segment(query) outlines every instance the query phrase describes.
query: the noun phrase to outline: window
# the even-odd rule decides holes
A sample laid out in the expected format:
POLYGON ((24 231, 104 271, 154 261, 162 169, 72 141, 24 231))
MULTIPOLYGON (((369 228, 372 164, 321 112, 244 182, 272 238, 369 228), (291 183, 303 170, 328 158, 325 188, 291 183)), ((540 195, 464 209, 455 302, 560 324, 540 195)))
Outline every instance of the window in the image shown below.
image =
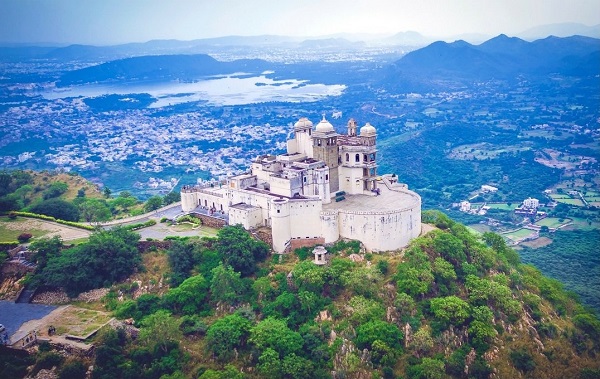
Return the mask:
POLYGON ((346 153, 346 162, 349 162, 349 155, 350 154, 346 153))
POLYGON ((327 173, 325 176, 325 180, 329 180, 328 175, 327 173))
POLYGON ((356 154, 355 157, 355 162, 360 162, 360 154, 356 154))
POLYGON ((280 213, 280 210, 278 208, 277 213, 280 213))

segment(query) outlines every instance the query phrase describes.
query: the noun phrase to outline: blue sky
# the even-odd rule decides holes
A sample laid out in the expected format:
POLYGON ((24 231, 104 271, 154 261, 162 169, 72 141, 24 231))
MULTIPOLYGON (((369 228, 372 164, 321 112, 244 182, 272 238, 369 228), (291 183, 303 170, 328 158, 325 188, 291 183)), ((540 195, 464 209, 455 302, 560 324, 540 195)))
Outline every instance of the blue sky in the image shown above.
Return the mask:
POLYGON ((338 0, 97 0, 0 0, 0 42, 31 43, 79 43, 100 45, 133 42, 143 42, 154 39, 173 39, 188 40, 229 35, 256 35, 271 34, 297 36, 317 36, 346 32, 391 34, 404 31, 416 31, 428 36, 443 37, 468 33, 495 35, 502 33, 513 35, 535 26, 554 23, 573 22, 589 25, 600 25, 600 0, 338 0))

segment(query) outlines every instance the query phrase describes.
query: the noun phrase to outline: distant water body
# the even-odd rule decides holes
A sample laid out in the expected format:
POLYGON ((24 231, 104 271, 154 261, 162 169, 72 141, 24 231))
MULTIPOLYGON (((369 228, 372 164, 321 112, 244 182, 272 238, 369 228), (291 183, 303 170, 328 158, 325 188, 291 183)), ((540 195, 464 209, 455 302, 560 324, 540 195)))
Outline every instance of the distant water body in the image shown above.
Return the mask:
POLYGON ((6 301, 0 300, 0 324, 3 324, 7 330, 9 336, 14 334, 22 324, 28 321, 42 318, 58 307, 55 306, 38 304, 20 303, 15 303, 11 301, 6 301))
POLYGON ((209 79, 192 82, 156 82, 105 84, 90 84, 73 86, 48 90, 42 93, 43 97, 47 99, 53 99, 77 97, 96 97, 111 94, 121 95, 146 93, 157 99, 150 107, 156 108, 183 103, 203 101, 216 105, 240 105, 275 101, 295 103, 300 102, 314 102, 329 96, 340 96, 347 87, 344 85, 309 84, 305 81, 295 79, 277 80, 270 79, 263 75, 249 77, 248 74, 239 73, 233 75, 214 77, 209 79))

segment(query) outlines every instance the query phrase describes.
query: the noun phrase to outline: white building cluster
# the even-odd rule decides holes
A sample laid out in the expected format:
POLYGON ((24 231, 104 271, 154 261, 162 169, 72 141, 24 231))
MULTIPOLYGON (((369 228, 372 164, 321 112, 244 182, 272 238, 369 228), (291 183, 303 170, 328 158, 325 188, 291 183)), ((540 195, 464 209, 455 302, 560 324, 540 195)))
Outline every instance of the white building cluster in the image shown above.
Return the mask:
POLYGON ((186 186, 181 191, 183 212, 192 212, 199 207, 212 212, 220 212, 227 215, 229 224, 241 224, 247 229, 270 227, 272 231, 273 249, 280 253, 297 246, 331 243, 341 238, 360 240, 369 251, 388 251, 404 247, 421 232, 421 198, 390 175, 380 176, 377 172, 376 129, 368 123, 357 132, 357 124, 353 119, 348 122, 346 134, 338 134, 324 117, 313 129, 313 123, 304 117, 294 125, 294 138, 287 142, 287 153, 275 156, 269 155, 258 156, 252 163, 248 173, 229 177, 225 186, 218 188, 214 187, 186 186))

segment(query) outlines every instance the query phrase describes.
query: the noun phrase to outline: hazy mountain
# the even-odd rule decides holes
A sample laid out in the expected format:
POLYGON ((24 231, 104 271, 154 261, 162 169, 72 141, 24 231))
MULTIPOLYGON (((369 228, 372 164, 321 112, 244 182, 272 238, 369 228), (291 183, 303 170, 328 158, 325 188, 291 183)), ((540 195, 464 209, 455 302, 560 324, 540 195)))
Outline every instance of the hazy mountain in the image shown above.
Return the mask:
POLYGON ((380 40, 381 43, 389 45, 412 46, 424 46, 433 42, 435 40, 429 37, 426 37, 419 33, 414 31, 407 31, 403 32, 400 32, 394 35, 380 40))
POLYGON ((532 41, 538 39, 545 38, 549 36, 566 37, 576 35, 586 36, 596 38, 600 38, 600 24, 592 26, 589 26, 577 23, 559 23, 553 24, 542 25, 529 29, 517 34, 517 36, 523 39, 532 41))
POLYGON ((567 74, 587 74, 596 72, 600 73, 600 66, 594 61, 594 57, 600 50, 600 40, 588 37, 576 36, 563 38, 555 37, 550 37, 532 42, 528 42, 518 38, 500 35, 479 45, 473 45, 463 41, 457 41, 452 43, 440 42, 433 43, 421 49, 411 52, 395 63, 395 74, 410 73, 421 73, 429 75, 439 75, 447 77, 451 75, 461 78, 472 78, 487 79, 513 77, 519 74, 528 74, 532 75, 556 72, 567 74))
POLYGON ((101 82, 126 81, 155 80, 194 80, 205 76, 231 74, 236 72, 259 73, 267 69, 269 64, 265 61, 259 60, 240 60, 229 62, 220 62, 205 54, 197 55, 168 55, 135 57, 117 60, 68 72, 62 76, 57 83, 58 87, 67 85, 101 82))

